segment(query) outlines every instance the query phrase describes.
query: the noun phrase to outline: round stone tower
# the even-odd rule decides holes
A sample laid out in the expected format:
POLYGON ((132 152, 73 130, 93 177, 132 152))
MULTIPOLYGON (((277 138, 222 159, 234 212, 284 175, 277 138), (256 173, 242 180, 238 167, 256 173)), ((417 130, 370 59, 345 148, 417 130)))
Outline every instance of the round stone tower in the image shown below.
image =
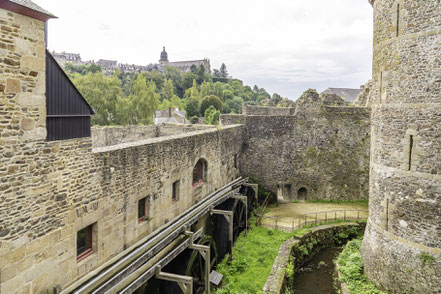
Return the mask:
POLYGON ((363 242, 362 252, 367 276, 380 287, 391 293, 441 293, 441 113, 441 0, 369 0, 374 8, 374 26, 373 89, 370 173, 370 187, 369 218, 363 242))

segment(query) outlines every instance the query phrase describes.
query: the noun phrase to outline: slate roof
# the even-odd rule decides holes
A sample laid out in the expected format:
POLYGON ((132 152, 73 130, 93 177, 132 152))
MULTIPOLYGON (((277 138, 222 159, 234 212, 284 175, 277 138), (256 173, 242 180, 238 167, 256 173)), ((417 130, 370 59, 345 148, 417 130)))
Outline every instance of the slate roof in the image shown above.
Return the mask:
POLYGON ((56 17, 56 16, 44 9, 39 6, 33 2, 29 0, 9 0, 9 1, 27 8, 31 9, 40 13, 45 14, 52 17, 56 17))
POLYGON ((194 65, 198 65, 205 64, 203 63, 207 60, 193 60, 189 61, 183 61, 169 62, 169 65, 178 66, 190 66, 194 64, 194 65))
POLYGON ((344 102, 350 102, 354 101, 357 96, 361 93, 362 89, 358 89, 340 88, 329 88, 324 91, 321 93, 334 94, 335 94, 341 97, 346 101, 344 102))

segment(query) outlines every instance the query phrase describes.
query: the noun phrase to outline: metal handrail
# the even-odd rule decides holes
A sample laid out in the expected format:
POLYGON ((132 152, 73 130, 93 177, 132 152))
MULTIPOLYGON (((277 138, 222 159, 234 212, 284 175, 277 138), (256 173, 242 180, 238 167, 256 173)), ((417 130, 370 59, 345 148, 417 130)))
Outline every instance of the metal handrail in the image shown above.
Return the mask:
POLYGON ((264 227, 268 227, 283 231, 292 232, 306 225, 316 223, 323 222, 323 219, 319 219, 317 215, 325 214, 324 222, 335 221, 339 219, 348 220, 355 220, 368 219, 360 216, 360 212, 368 212, 368 210, 340 209, 342 210, 335 210, 316 212, 303 214, 298 218, 293 218, 281 216, 269 216, 261 215, 261 221, 260 226, 264 227), (262 219, 275 219, 275 224, 262 224, 262 219), (292 226, 286 226, 279 224, 279 221, 289 222, 292 226), (347 212, 357 212, 357 217, 352 217, 347 214, 347 212), (343 217, 337 217, 338 212, 343 212, 343 217), (328 213, 334 213, 333 217, 328 218, 328 213), (311 222, 311 215, 315 216, 311 222), (295 224, 297 221, 297 225, 295 224))

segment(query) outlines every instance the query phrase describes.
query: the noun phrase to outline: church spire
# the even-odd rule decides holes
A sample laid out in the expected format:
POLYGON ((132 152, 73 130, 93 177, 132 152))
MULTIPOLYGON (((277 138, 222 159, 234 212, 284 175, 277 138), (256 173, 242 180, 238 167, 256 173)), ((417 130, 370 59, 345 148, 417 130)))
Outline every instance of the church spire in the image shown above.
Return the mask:
POLYGON ((165 46, 163 46, 163 50, 160 55, 160 60, 158 61, 162 64, 170 62, 168 60, 168 54, 165 50, 165 46))

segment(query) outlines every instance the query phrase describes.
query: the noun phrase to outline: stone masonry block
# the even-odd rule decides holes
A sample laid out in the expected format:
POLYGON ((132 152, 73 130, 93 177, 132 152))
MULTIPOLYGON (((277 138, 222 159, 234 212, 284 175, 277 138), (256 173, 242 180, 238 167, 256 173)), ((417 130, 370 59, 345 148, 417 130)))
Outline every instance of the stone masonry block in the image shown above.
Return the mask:
POLYGON ((43 95, 36 95, 32 93, 26 92, 25 92, 17 94, 16 98, 16 103, 22 106, 29 107, 36 107, 40 106, 41 107, 45 107, 45 96, 43 95))
POLYGON ((21 120, 21 129, 26 131, 34 129, 36 124, 35 121, 36 120, 25 118, 21 120))
POLYGON ((44 71, 45 69, 45 60, 44 58, 29 56, 23 56, 21 60, 21 64, 23 69, 25 70, 38 71, 44 71))
POLYGON ((20 80, 16 79, 8 78, 6 81, 6 93, 17 93, 21 92, 21 84, 20 80))

